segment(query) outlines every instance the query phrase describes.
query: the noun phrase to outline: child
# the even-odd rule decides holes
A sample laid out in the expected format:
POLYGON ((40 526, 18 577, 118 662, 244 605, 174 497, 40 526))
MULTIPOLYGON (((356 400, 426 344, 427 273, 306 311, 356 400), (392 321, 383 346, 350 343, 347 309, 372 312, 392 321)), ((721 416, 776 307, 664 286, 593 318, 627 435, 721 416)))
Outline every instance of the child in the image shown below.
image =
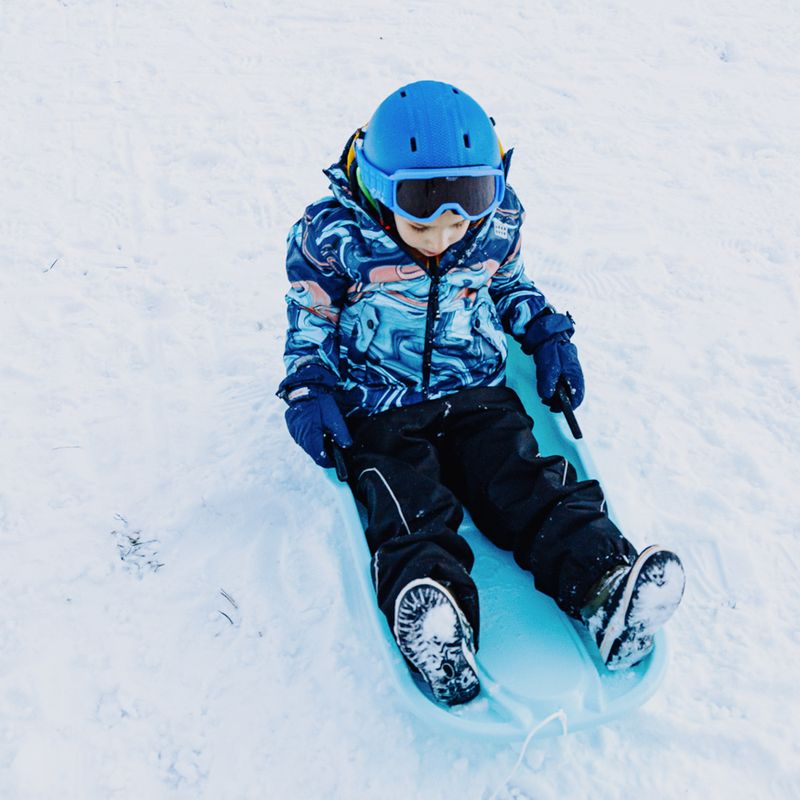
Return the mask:
POLYGON ((478 594, 470 575, 474 555, 458 531, 465 505, 480 530, 534 576, 537 589, 551 596, 562 610, 587 624, 609 669, 627 668, 644 658, 653 647, 653 633, 675 610, 683 594, 684 572, 677 555, 655 546, 638 553, 609 519, 598 482, 577 480, 575 469, 560 456, 540 457, 530 419, 516 394, 504 384, 507 332, 536 360, 537 390, 544 403, 558 410, 557 384, 568 386, 574 408, 583 400, 584 380, 572 338, 573 318, 556 312, 524 272, 519 243, 524 209, 506 180, 512 152, 503 153, 491 119, 471 97, 449 84, 421 80, 398 89, 379 106, 368 125, 352 134, 339 161, 326 171, 333 194, 310 205, 289 234, 287 268, 291 289, 287 295, 289 323, 285 356, 287 375, 277 392, 288 404, 286 419, 290 434, 320 466, 332 467, 332 447, 341 450, 351 490, 368 512, 367 534, 377 600, 408 663, 420 674, 438 701, 452 706, 473 699, 480 690, 474 659, 479 633, 478 594))

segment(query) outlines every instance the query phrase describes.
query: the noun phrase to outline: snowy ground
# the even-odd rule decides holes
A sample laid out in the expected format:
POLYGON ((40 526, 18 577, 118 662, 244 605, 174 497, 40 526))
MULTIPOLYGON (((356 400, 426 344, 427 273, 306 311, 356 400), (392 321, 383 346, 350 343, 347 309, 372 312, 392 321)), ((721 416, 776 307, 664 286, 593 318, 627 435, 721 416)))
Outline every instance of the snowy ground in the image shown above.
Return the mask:
POLYGON ((10 0, 0 5, 0 547, 0 797, 16 800, 122 798, 426 798, 514 797, 519 798, 800 797, 798 523, 800 295, 800 12, 794 0, 621 1, 397 2, 256 2, 252 0, 10 0), (517 148, 512 180, 527 207, 527 269, 555 304, 574 313, 590 391, 580 418, 616 504, 639 528, 626 532, 639 545, 656 540, 680 551, 690 576, 685 604, 671 625, 674 659, 663 690, 641 711, 606 728, 532 746, 526 765, 503 787, 518 750, 432 737, 399 706, 379 656, 352 626, 340 567, 341 535, 324 476, 289 440, 273 390, 282 375, 284 234, 306 204, 327 190, 319 169, 336 159, 347 136, 396 85, 423 77, 451 80, 470 92, 496 117, 504 142, 517 148))

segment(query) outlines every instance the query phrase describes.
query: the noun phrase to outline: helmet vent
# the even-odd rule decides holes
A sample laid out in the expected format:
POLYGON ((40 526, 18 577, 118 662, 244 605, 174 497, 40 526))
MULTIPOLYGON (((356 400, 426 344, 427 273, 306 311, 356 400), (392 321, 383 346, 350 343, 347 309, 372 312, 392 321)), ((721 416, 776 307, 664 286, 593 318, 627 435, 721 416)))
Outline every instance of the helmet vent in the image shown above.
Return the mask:
POLYGON ((469 133, 464 133, 463 137, 465 148, 469 149, 471 145, 470 146, 470 142, 469 133))
POLYGON ((416 152, 417 150, 417 145, 416 138, 411 136, 410 141, 410 147, 412 152, 416 152))
POLYGON ((404 98, 408 95, 407 94, 405 91, 401 91, 400 94, 401 97, 404 98))
POLYGON ((455 94, 459 94, 459 90, 457 88, 453 87, 451 87, 453 93, 455 94))

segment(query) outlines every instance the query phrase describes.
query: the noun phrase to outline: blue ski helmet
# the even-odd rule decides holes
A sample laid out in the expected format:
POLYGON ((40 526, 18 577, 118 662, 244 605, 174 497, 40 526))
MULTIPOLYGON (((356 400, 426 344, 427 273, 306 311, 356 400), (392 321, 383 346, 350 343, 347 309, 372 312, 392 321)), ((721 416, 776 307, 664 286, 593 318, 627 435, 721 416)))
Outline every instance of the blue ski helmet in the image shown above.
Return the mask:
POLYGON ((364 137, 364 154, 371 163, 387 174, 403 169, 479 166, 501 167, 500 147, 492 122, 480 105, 467 94, 452 85, 436 81, 419 81, 407 85, 394 92, 379 105, 368 125, 364 137))
POLYGON ((468 219, 477 219, 490 213, 499 205, 505 190, 502 157, 499 142, 492 122, 480 105, 467 94, 452 85, 436 81, 418 81, 397 89, 380 104, 356 145, 356 155, 360 177, 371 194, 395 212, 412 220, 427 222, 449 207, 468 219))

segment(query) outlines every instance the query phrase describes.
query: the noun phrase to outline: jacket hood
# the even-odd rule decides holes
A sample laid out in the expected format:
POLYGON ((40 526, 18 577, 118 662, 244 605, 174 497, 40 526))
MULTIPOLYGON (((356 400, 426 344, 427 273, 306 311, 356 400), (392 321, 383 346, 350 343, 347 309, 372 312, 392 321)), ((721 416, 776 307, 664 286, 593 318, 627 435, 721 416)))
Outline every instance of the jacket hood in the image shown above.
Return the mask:
POLYGON ((337 201, 343 206, 353 211, 361 227, 372 227, 380 229, 379 223, 365 207, 359 202, 359 198, 355 196, 349 180, 341 161, 333 164, 323 171, 329 182, 331 192, 337 201))

